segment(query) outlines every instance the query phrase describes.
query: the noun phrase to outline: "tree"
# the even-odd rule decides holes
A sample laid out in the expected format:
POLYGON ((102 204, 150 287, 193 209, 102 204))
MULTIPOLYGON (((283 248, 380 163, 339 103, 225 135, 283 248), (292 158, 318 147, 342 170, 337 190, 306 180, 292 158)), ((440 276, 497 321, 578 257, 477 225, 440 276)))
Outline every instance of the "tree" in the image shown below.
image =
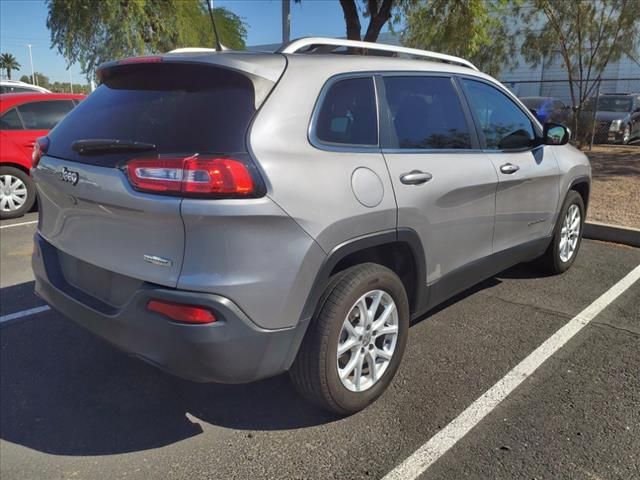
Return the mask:
MULTIPOLYGON (((47 89, 51 89, 51 85, 49 77, 40 72, 34 72, 35 82, 36 80, 36 85, 47 89)), ((32 83, 31 76, 23 75, 19 80, 26 83, 32 83)))
MULTIPOLYGON (((205 0, 104 0, 93 2, 82 0, 46 0, 48 7, 47 25, 51 32, 52 43, 70 64, 79 62, 83 73, 90 77, 98 65, 104 62, 124 57, 170 51, 175 48, 190 46, 215 46, 215 38, 205 0)), ((221 42, 230 48, 241 49, 245 48, 246 26, 241 18, 224 8, 214 8, 214 15, 221 42)))
POLYGON ((6 73, 9 80, 11 79, 11 71, 20 69, 21 65, 17 61, 17 60, 12 54, 8 53, 2 53, 0 56, 0 70, 6 70, 6 73))
POLYGON ((392 17, 393 9, 405 0, 362 0, 364 15, 369 18, 369 23, 363 39, 361 36, 361 27, 358 8, 356 0, 339 0, 343 11, 346 25, 347 38, 353 40, 361 40, 372 42, 376 41, 382 28, 392 17))
POLYGON ((550 0, 533 0, 527 7, 530 11, 528 16, 529 20, 523 29, 524 40, 522 51, 525 58, 536 66, 558 55, 562 58, 567 75, 572 101, 576 111, 574 118, 574 131, 581 142, 578 129, 585 103, 594 93, 608 64, 620 59, 622 55, 637 52, 640 45, 640 18, 637 0, 580 0, 569 2, 550 0))
POLYGON ((508 27, 514 21, 507 21, 513 6, 519 4, 520 0, 411 0, 402 4, 400 17, 404 20, 404 31, 401 36, 403 44, 410 47, 437 51, 466 58, 473 62, 482 70, 495 76, 505 67, 512 64, 517 45, 508 27))
MULTIPOLYGON (((399 5, 408 0, 361 0, 361 5, 360 7, 357 0, 339 0, 345 19, 347 38, 351 40, 362 40, 372 42, 376 41, 382 28, 392 17, 392 15, 399 5), (369 18, 369 23, 363 39, 361 35, 361 26, 359 13, 359 9, 362 9, 364 16, 369 18)), ((302 0, 293 0, 297 3, 301 3, 302 0)))

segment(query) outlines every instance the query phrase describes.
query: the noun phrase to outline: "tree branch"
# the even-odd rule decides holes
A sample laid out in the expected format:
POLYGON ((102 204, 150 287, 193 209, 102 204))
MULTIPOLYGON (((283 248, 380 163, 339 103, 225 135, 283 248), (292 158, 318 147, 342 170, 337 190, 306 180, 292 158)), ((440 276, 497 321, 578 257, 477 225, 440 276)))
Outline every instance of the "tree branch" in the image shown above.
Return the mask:
POLYGON ((353 40, 361 40, 361 26, 355 0, 340 0, 340 4, 343 10, 346 26, 347 38, 353 40))
POLYGON ((378 11, 371 12, 371 5, 374 5, 374 11, 378 1, 374 0, 369 0, 370 10, 369 12, 370 16, 370 20, 364 39, 366 41, 374 42, 376 41, 383 26, 391 17, 391 10, 394 0, 384 0, 378 11))

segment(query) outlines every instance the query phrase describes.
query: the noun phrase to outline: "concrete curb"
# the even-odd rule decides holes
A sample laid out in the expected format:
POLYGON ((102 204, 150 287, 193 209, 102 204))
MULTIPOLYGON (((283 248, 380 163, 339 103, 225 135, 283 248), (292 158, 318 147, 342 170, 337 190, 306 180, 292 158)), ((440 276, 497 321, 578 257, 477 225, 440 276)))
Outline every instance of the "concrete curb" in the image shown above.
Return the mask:
POLYGON ((586 222, 584 226, 583 236, 586 238, 623 244, 636 247, 640 247, 640 229, 609 224, 597 222, 586 222))

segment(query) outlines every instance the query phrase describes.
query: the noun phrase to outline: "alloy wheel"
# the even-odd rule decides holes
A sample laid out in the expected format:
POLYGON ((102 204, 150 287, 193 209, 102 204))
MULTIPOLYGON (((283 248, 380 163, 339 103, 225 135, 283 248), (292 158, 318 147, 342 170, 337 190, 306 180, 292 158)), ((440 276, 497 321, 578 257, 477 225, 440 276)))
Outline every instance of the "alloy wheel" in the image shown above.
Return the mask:
POLYGON ((342 325, 337 350, 337 367, 340 380, 347 389, 354 392, 362 392, 374 386, 387 370, 393 356, 398 339, 399 330, 397 309, 392 297, 387 292, 380 290, 373 290, 361 296, 350 309, 342 325))
POLYGON ((572 258, 576 250, 579 238, 581 225, 581 214, 578 205, 572 204, 568 209, 565 215, 561 230, 559 248, 559 256, 561 261, 566 263, 572 258))

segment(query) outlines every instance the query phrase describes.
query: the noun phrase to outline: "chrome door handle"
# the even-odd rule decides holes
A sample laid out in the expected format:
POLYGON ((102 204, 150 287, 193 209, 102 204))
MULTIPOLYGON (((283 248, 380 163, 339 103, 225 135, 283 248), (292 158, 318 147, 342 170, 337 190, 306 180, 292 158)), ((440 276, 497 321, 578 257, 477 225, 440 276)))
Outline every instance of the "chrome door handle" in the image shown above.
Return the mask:
POLYGON ((505 164, 500 167, 500 171, 505 174, 512 174, 518 171, 520 168, 519 166, 511 164, 512 163, 508 163, 506 164, 505 164))
POLYGON ((417 170, 413 170, 413 171, 400 175, 400 180, 403 184, 410 185, 417 185, 422 184, 427 182, 433 178, 430 173, 424 172, 417 170))

